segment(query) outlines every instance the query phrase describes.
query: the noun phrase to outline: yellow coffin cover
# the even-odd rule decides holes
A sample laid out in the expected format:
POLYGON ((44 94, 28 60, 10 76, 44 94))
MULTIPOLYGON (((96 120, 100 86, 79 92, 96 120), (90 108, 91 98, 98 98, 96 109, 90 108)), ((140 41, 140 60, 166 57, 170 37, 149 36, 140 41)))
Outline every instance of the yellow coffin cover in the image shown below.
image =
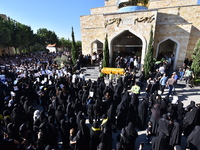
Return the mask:
POLYGON ((101 69, 101 72, 105 74, 112 74, 110 73, 115 74, 119 74, 123 75, 125 72, 126 71, 122 68, 105 68, 101 69))

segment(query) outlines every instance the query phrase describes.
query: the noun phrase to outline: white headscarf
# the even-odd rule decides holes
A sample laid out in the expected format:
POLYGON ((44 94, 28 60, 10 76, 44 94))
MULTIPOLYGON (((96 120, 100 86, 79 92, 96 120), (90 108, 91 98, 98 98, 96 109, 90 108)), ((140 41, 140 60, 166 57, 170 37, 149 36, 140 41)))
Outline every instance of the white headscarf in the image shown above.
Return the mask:
POLYGON ((35 110, 34 112, 33 119, 34 121, 38 119, 40 116, 40 111, 39 110, 35 110))

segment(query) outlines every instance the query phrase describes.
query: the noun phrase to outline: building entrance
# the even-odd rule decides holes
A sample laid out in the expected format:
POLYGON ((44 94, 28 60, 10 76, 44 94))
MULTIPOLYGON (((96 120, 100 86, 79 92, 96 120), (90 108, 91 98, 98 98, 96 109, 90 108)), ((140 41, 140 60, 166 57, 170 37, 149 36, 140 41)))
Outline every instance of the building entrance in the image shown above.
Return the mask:
POLYGON ((112 60, 116 60, 114 59, 118 56, 124 57, 129 56, 137 56, 141 57, 142 49, 142 40, 138 37, 129 31, 127 30, 117 36, 112 40, 112 44, 111 46, 113 51, 112 52, 112 60))
POLYGON ((103 43, 101 41, 97 40, 96 40, 92 43, 91 48, 92 46, 91 54, 95 53, 99 53, 97 54, 102 53, 103 53, 103 43))
POLYGON ((177 43, 170 39, 168 39, 166 40, 161 43, 160 43, 157 56, 157 60, 162 60, 160 59, 164 58, 171 61, 171 65, 174 69, 176 61, 177 46, 177 43))

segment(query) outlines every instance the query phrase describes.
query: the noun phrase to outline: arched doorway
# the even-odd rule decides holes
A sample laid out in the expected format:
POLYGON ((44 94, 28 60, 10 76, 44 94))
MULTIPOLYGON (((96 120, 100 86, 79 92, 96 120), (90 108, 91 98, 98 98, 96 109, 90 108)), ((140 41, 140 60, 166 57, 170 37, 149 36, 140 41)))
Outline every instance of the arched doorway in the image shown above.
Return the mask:
POLYGON ((173 62, 172 66, 174 70, 176 66, 177 55, 178 57, 178 51, 177 53, 178 45, 176 41, 175 43, 175 41, 171 39, 166 39, 168 40, 161 41, 158 47, 157 54, 157 60, 161 60, 163 58, 168 58, 166 59, 171 58, 172 60, 172 64, 173 62))
POLYGON ((142 41, 139 37, 132 33, 128 30, 125 31, 118 35, 114 38, 113 39, 111 43, 112 55, 112 60, 116 60, 114 59, 118 56, 126 57, 127 56, 137 56, 141 57, 142 53, 143 42, 142 41))
POLYGON ((91 48, 91 54, 95 53, 99 53, 97 54, 102 53, 103 53, 103 43, 101 41, 97 40, 96 39, 93 43, 92 41, 91 48))

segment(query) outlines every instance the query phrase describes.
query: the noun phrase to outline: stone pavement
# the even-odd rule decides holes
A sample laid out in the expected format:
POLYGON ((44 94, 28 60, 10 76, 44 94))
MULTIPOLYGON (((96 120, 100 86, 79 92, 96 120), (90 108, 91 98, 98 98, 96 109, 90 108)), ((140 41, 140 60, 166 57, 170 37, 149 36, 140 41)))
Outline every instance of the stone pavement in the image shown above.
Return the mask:
MULTIPOLYGON (((176 87, 176 94, 174 96, 170 96, 170 100, 172 100, 172 99, 177 97, 179 101, 180 101, 184 104, 184 108, 185 107, 190 104, 190 101, 195 101, 196 103, 200 103, 200 86, 196 86, 192 87, 192 88, 187 85, 186 87, 185 82, 186 81, 180 81, 178 80, 176 87)), ((169 92, 168 91, 168 89, 165 89, 165 93, 169 92)), ((166 95, 167 94, 163 95, 166 96, 166 95)))

